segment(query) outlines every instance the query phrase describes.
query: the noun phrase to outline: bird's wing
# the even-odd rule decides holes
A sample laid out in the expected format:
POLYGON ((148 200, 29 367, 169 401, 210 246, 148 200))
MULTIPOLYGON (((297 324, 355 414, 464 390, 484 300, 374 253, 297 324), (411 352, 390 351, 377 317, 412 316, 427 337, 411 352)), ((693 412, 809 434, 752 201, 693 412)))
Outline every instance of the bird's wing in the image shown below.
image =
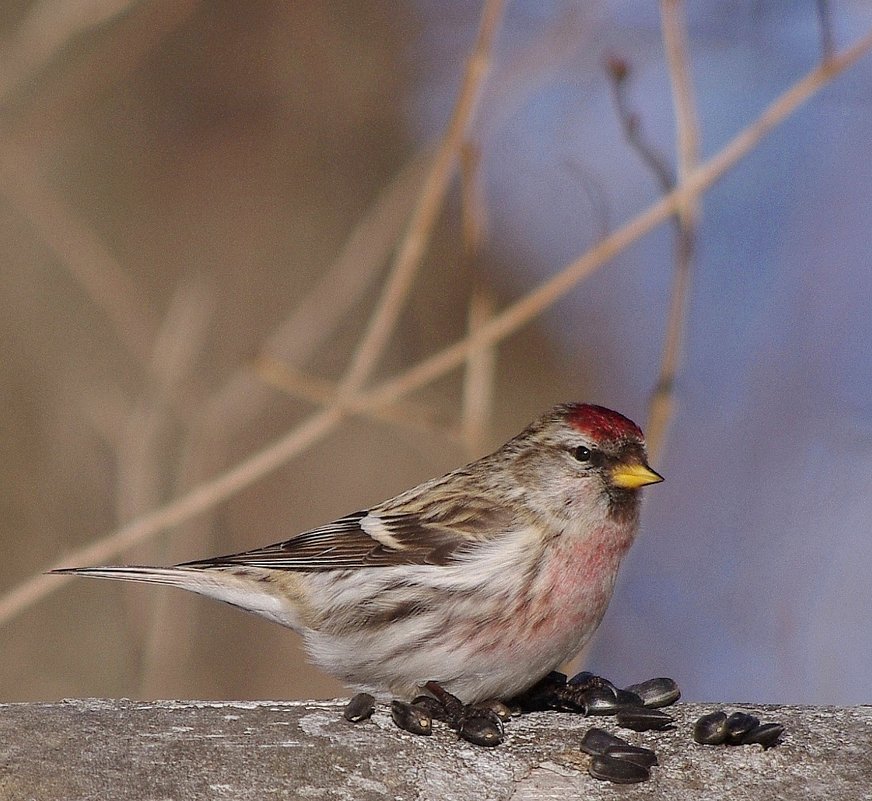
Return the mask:
POLYGON ((372 510, 353 513, 328 524, 302 533, 288 540, 250 551, 186 563, 186 567, 219 567, 236 565, 294 571, 311 571, 366 568, 418 564, 446 565, 474 549, 478 543, 513 528, 512 513, 496 507, 487 498, 465 495, 461 504, 443 500, 438 503, 405 505, 388 502, 372 510))

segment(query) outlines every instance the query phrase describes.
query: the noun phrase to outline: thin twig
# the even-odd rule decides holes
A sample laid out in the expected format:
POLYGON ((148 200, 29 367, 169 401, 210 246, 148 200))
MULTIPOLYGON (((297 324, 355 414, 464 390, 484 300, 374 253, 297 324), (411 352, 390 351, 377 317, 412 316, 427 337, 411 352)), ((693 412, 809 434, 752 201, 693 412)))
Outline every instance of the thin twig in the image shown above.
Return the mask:
POLYGON ((31 6, 13 34, 3 44, 2 71, 0 75, 0 99, 4 99, 21 83, 34 77, 76 38, 90 29, 103 25, 130 9, 139 0, 40 0, 31 6))
MULTIPOLYGON (((661 0, 661 25, 676 118, 676 130, 678 165, 678 182, 682 184, 697 166, 699 159, 699 127, 690 68, 689 44, 683 0, 661 0)), ((696 194, 689 194, 678 211, 681 216, 691 215, 698 198, 696 194)))
POLYGON ((128 274, 93 230, 54 192, 45 186, 20 152, 15 152, 9 144, 0 143, 0 190, 20 214, 25 217, 62 266, 111 324, 119 340, 141 365, 149 363, 153 338, 157 329, 157 321, 149 312, 140 292, 128 274))
POLYGON ((821 57, 824 62, 829 61, 833 56, 835 52, 835 47, 833 30, 831 9, 829 0, 817 0, 816 4, 819 22, 821 45, 821 57))
MULTIPOLYGON (((486 227, 486 209, 481 182, 481 153, 478 147, 467 141, 463 146, 461 156, 461 222, 464 268, 465 274, 473 277, 473 286, 468 309, 468 329, 471 334, 482 326, 493 315, 495 308, 494 298, 475 275, 486 227)), ((470 458, 480 455, 487 438, 488 422, 492 416, 496 362, 496 348, 491 346, 478 351, 471 351, 467 357, 464 377, 461 425, 465 447, 470 458)))
MULTIPOLYGON (((649 403, 646 438, 651 457, 659 459, 669 422, 673 417, 675 402, 675 382, 681 357, 697 223, 700 211, 698 194, 693 193, 685 196, 677 207, 676 260, 665 335, 658 377, 649 403)), ((689 65, 689 48, 682 0, 661 0, 661 24, 675 111, 679 186, 683 184, 696 168, 699 160, 699 141, 698 124, 689 65)))
MULTIPOLYGON (((265 383, 291 396, 323 407, 339 404, 338 386, 332 381, 307 374, 268 356, 258 358, 255 364, 255 372, 265 383)), ((379 407, 359 410, 361 415, 376 421, 406 428, 416 433, 460 443, 461 437, 458 432, 438 424, 435 412, 421 404, 404 401, 388 407, 379 407)))
MULTIPOLYGON (((784 92, 717 154, 692 172, 683 185, 659 200, 529 295, 507 308, 476 332, 394 378, 355 398, 353 408, 373 408, 390 403, 461 364, 471 350, 499 341, 526 323, 611 258, 670 217, 684 199, 708 188, 753 149, 758 142, 814 94, 872 49, 871 31, 842 53, 814 69, 784 92)), ((343 417, 343 410, 333 406, 316 413, 275 442, 214 479, 203 483, 165 506, 70 554, 55 566, 104 562, 158 532, 186 521, 232 496, 282 465, 334 429, 343 417)), ((0 626, 65 584, 64 576, 37 575, 26 580, 0 598, 0 626)))
POLYGON ((490 66, 492 46, 502 17, 505 0, 485 0, 476 41, 468 61, 458 97, 450 120, 435 154, 431 168, 417 202, 391 271, 365 333, 353 356, 342 382, 342 394, 351 394, 363 386, 371 374, 394 328, 419 267, 432 231, 441 209, 457 162, 459 151, 481 95, 481 89, 490 66))
MULTIPOLYGON (((29 108, 18 110, 11 129, 30 139, 33 131, 41 131, 43 146, 47 138, 68 130, 70 115, 91 107, 95 94, 103 94, 129 76, 162 41, 191 17, 200 4, 200 0, 152 0, 132 4, 129 11, 113 19, 111 35, 100 41, 100 46, 74 58, 73 65, 55 74, 43 75, 35 91, 26 97, 29 108)), ((29 72, 16 75, 14 84, 7 81, 8 91, 15 93, 16 89, 27 84, 35 75, 32 68, 29 72)), ((0 101, 8 102, 10 96, 0 96, 0 101)))
POLYGON ((676 183, 673 171, 662 154, 648 142, 641 130, 641 122, 638 114, 630 109, 626 96, 626 89, 630 75, 630 66, 626 60, 617 56, 610 56, 606 62, 606 71, 610 79, 618 119, 628 142, 635 149, 657 180, 663 193, 668 193, 673 189, 676 183))

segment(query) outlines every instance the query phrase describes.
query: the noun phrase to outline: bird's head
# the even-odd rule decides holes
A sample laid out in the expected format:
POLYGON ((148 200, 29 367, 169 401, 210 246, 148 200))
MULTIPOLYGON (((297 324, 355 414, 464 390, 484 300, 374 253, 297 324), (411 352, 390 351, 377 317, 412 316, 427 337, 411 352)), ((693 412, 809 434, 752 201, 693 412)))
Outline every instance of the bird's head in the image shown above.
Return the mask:
POLYGON ((642 431, 633 421, 615 411, 596 405, 575 403, 557 406, 534 422, 508 445, 515 445, 519 483, 534 490, 552 511, 559 509, 564 516, 586 515, 604 507, 610 516, 638 515, 639 489, 646 485, 660 482, 664 479, 649 466, 642 431))

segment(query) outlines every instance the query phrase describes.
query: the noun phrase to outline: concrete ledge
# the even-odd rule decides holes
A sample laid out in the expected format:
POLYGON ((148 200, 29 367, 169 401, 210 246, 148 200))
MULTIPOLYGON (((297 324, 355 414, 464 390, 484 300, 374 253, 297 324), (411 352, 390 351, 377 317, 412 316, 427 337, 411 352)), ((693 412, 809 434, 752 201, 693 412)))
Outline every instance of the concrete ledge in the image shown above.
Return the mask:
POLYGON ((677 718, 675 731, 638 733, 616 729, 613 719, 539 713, 511 720, 506 743, 494 749, 482 749, 461 741, 441 724, 432 737, 416 737, 396 729, 382 706, 371 721, 352 725, 341 718, 343 702, 148 702, 72 700, 56 704, 0 704, 0 801, 104 799, 137 801, 161 799, 353 799, 359 801, 398 799, 540 801, 544 799, 674 799, 727 798, 733 801, 832 799, 847 801, 872 798, 872 707, 844 708, 728 705, 786 725, 782 744, 765 752, 759 746, 717 747, 695 745, 690 736, 694 720, 717 706, 680 704, 667 710, 677 718), (623 787, 595 781, 587 773, 587 759, 577 746, 585 731, 595 724, 620 733, 626 740, 656 749, 660 762, 648 783, 623 787))

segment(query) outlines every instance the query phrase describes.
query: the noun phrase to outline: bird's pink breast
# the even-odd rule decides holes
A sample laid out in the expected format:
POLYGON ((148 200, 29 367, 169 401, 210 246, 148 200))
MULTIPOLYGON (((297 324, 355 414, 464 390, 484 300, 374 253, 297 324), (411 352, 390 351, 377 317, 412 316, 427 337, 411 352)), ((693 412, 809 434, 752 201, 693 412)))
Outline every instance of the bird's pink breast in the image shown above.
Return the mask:
POLYGON ((541 590, 536 596, 537 602, 533 611, 534 616, 542 620, 538 627, 546 629, 581 628, 598 623, 610 599, 617 571, 630 543, 624 537, 616 537, 612 527, 604 527, 583 540, 563 542, 555 546, 543 574, 541 590))
POLYGON ((606 525, 582 539, 566 538, 551 544, 546 552, 546 562, 529 588, 518 593, 518 604, 493 627, 486 650, 497 651, 504 649, 517 657, 539 657, 551 652, 560 660, 571 657, 597 627, 610 600, 617 570, 633 539, 612 526, 606 525))

